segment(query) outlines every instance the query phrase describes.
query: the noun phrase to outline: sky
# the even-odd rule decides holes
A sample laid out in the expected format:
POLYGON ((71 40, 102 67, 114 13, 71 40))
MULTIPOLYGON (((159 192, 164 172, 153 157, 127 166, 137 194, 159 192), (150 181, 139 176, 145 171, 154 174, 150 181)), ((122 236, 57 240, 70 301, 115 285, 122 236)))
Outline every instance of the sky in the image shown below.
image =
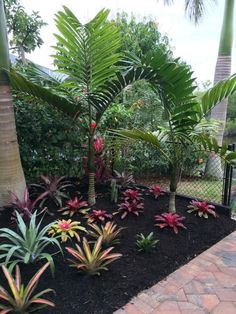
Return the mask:
MULTIPOLYGON (((57 11, 61 10, 63 5, 69 7, 78 17, 81 21, 85 23, 95 15, 100 9, 105 8, 111 9, 111 17, 115 15, 117 11, 124 11, 135 14, 140 19, 145 16, 156 20, 159 26, 159 29, 163 35, 166 34, 171 41, 171 45, 174 49, 174 55, 181 58, 191 66, 199 83, 204 82, 208 80, 213 81, 215 64, 216 63, 220 33, 223 16, 224 0, 219 0, 217 5, 209 4, 205 16, 198 26, 191 23, 184 13, 184 0, 175 0, 175 4, 171 6, 164 6, 162 0, 79 0, 22 0, 22 3, 28 12, 33 11, 39 11, 42 19, 49 24, 41 30, 41 36, 45 44, 26 57, 31 60, 46 67, 53 68, 51 54, 54 52, 51 46, 55 44, 55 40, 53 34, 57 32, 54 22, 54 16, 57 11)), ((233 59, 232 73, 236 73, 236 28, 235 26, 234 35, 233 59)))

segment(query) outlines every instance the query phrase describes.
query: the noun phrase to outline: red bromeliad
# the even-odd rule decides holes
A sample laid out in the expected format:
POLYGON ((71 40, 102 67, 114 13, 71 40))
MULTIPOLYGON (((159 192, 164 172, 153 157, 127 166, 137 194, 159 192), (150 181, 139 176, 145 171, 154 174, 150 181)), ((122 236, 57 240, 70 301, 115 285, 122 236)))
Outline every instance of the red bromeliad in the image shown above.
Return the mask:
POLYGON ((125 202, 119 204, 118 207, 118 212, 121 213, 121 219, 124 219, 127 215, 131 213, 137 215, 138 217, 140 212, 141 213, 143 212, 144 204, 140 202, 135 199, 134 200, 129 202, 125 200, 125 202))
POLYGON ((156 185, 152 185, 149 189, 149 191, 155 198, 155 199, 159 197, 159 196, 164 194, 164 192, 162 191, 160 186, 156 185))
POLYGON ((123 192, 122 192, 125 201, 139 201, 143 199, 141 196, 141 192, 140 194, 137 190, 131 189, 127 189, 123 192))
POLYGON ((208 218, 208 214, 210 214, 214 216, 216 219, 217 215, 215 211, 214 212, 215 206, 213 205, 211 205, 204 201, 198 201, 192 200, 190 203, 189 207, 188 205, 189 210, 188 211, 189 213, 196 212, 196 214, 200 217, 208 218))
POLYGON ((69 215, 71 218, 75 213, 86 214, 89 209, 88 207, 89 207, 88 203, 86 201, 82 201, 82 197, 78 199, 78 197, 76 197, 72 200, 70 200, 66 201, 66 205, 65 207, 60 209, 59 211, 61 211, 63 215, 69 215))
POLYGON ((93 146, 96 154, 101 154, 103 152, 104 148, 104 141, 102 137, 97 137, 94 142, 93 146))
POLYGON ((89 224, 95 222, 103 222, 107 219, 112 219, 113 217, 113 215, 112 214, 108 214, 105 210, 92 210, 92 213, 88 214, 85 216, 88 220, 88 222, 89 224))
POLYGON ((161 223, 159 223, 155 225, 161 228, 169 227, 174 229, 173 230, 177 235, 178 231, 178 228, 182 228, 186 229, 182 222, 185 218, 185 217, 177 215, 179 214, 169 213, 163 213, 163 214, 155 216, 155 220, 161 223))
POLYGON ((97 125, 95 121, 92 121, 91 124, 91 128, 94 130, 95 129, 97 125))

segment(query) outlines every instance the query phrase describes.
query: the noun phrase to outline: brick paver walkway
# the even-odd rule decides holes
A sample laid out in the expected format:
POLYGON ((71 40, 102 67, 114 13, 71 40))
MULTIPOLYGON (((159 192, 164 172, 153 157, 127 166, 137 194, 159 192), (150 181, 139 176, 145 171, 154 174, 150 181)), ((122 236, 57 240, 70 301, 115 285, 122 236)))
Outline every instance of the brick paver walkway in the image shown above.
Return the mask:
POLYGON ((143 291, 135 297, 127 305, 113 314, 204 314, 208 313, 217 314, 236 314, 236 231, 235 231, 212 247, 189 262, 149 289, 143 291))

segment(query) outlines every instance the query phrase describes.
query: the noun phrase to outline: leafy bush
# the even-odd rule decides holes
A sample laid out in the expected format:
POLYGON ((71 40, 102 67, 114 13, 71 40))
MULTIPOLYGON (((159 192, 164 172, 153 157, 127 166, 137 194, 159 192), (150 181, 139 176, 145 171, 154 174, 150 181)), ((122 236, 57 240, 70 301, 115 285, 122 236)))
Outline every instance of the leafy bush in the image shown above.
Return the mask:
POLYGON ((47 262, 43 267, 39 269, 29 282, 26 287, 22 284, 21 279, 21 275, 20 270, 18 265, 16 266, 15 279, 11 274, 7 268, 3 264, 2 269, 4 274, 7 280, 10 290, 10 294, 4 287, 0 286, 0 300, 3 300, 3 303, 0 303, 1 314, 14 313, 22 314, 36 312, 41 309, 48 306, 55 307, 55 304, 52 302, 41 297, 50 292, 55 292, 51 289, 46 289, 38 293, 33 296, 32 295, 38 283, 40 278, 49 265, 47 262))
POLYGON ((51 254, 45 252, 46 247, 52 244, 57 246, 62 253, 60 244, 57 239, 48 237, 47 233, 50 228, 54 223, 54 222, 47 225, 41 230, 40 230, 42 219, 37 225, 36 220, 37 211, 36 213, 35 211, 30 220, 29 226, 26 225, 19 213, 16 212, 18 233, 8 228, 0 228, 0 238, 4 238, 4 244, 0 244, 0 250, 1 254, 0 257, 6 265, 10 264, 9 269, 12 270, 17 263, 22 263, 26 264, 33 263, 42 259, 46 259, 50 264, 51 270, 53 274, 55 268, 53 259, 51 254))
POLYGON ((84 272, 90 275, 100 275, 100 270, 108 270, 106 266, 116 260, 122 256, 122 254, 116 253, 109 253, 113 250, 113 246, 105 250, 102 250, 102 244, 103 238, 101 235, 95 243, 92 249, 92 251, 86 238, 83 238, 83 248, 77 243, 76 246, 77 250, 70 247, 66 247, 66 249, 75 259, 68 259, 71 267, 75 267, 78 271, 84 272))
POLYGON ((138 214, 143 212, 144 205, 145 204, 137 200, 127 201, 125 199, 125 201, 119 204, 118 205, 118 213, 121 214, 121 219, 123 219, 129 214, 133 214, 137 216, 138 216, 140 215, 138 214))
POLYGON ((25 175, 29 183, 33 182, 39 175, 44 174, 52 176, 60 176, 65 175, 78 177, 81 172, 82 166, 82 156, 83 152, 81 148, 81 140, 83 137, 73 120, 46 104, 41 103, 29 98, 24 98, 19 94, 14 97, 16 120, 16 125, 22 163, 25 175))
POLYGON ((149 252, 154 249, 159 240, 156 240, 154 237, 153 233, 152 231, 149 235, 145 236, 142 233, 137 235, 136 245, 138 249, 138 251, 149 252))

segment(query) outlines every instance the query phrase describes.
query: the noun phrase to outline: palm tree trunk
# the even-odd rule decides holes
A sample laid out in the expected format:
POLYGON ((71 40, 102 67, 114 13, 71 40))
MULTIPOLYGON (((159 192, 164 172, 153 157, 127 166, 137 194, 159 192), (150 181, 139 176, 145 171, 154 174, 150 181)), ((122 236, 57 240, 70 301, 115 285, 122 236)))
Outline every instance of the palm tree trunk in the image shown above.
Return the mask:
POLYGON ((94 139, 93 132, 90 131, 88 142, 88 175, 89 183, 88 181, 89 186, 88 193, 88 202, 90 206, 92 206, 96 203, 95 184, 95 174, 94 155, 94 150, 93 145, 94 139))
MULTIPOLYGON (((225 0, 225 5, 223 21, 220 40, 218 55, 215 71, 214 80, 214 85, 221 80, 228 78, 231 74, 231 59, 233 42, 234 12, 234 0, 225 0)), ((211 114, 211 118, 220 121, 220 125, 219 130, 217 136, 218 145, 222 146, 223 139, 226 121, 227 109, 227 99, 224 99, 212 109, 211 114)), ((223 179, 223 171, 221 165, 220 159, 217 155, 210 158, 209 156, 206 167, 205 175, 209 177, 214 177, 218 179, 223 179)))
MULTIPOLYGON (((228 78, 231 74, 231 64, 232 64, 231 60, 233 41, 233 33, 234 23, 233 25, 234 17, 234 0, 225 0, 225 6, 224 15, 221 33, 219 49, 217 61, 215 71, 214 81, 214 85, 221 80, 228 78)), ((212 109, 211 114, 211 118, 215 119, 220 121, 221 123, 220 129, 217 136, 218 145, 222 145, 223 138, 226 119, 227 109, 227 99, 225 99, 212 109)))
POLYGON ((7 37, 5 17, 4 11, 3 0, 0 0, 0 56, 1 54, 0 63, 0 206, 3 206, 9 203, 10 199, 9 191, 14 191, 21 200, 23 196, 26 185, 21 163, 16 133, 12 96, 7 75, 6 74, 3 69, 9 70, 9 51, 7 37))
POLYGON ((174 165, 170 165, 169 170, 170 168, 170 187, 169 204, 169 212, 171 213, 175 213, 176 211, 176 206, 175 202, 176 198, 176 192, 179 179, 179 168, 174 165))

